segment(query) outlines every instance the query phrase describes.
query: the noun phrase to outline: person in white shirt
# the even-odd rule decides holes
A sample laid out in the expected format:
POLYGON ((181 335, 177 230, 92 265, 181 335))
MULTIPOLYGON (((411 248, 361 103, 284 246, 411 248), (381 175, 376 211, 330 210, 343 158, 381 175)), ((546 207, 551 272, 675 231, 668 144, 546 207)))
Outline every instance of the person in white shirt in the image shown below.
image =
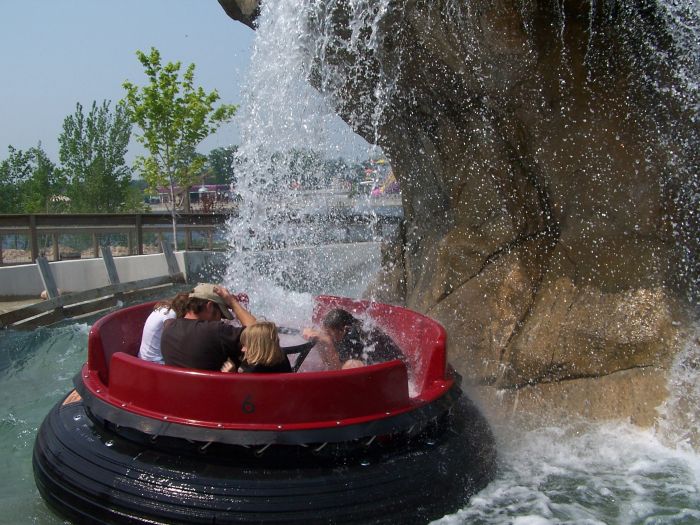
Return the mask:
POLYGON ((147 361, 155 362, 160 364, 164 363, 161 351, 161 340, 164 324, 167 320, 185 316, 184 308, 188 300, 190 292, 180 292, 171 301, 162 301, 156 304, 153 311, 147 319, 144 326, 140 348, 138 353, 138 357, 147 361))

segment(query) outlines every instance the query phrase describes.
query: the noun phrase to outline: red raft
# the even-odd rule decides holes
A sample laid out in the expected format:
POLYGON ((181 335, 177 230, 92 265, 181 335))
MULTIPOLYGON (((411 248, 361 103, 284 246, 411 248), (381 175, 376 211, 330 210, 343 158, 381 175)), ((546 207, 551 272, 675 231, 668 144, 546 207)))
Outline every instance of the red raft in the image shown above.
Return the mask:
MULTIPOLYGON (((76 389, 54 407, 42 424, 35 443, 33 459, 35 479, 40 492, 51 508, 79 523, 246 523, 250 522, 389 523, 422 523, 458 509, 493 477, 495 465, 493 438, 484 418, 460 390, 458 377, 446 363, 445 331, 439 323, 405 308, 322 295, 316 299, 315 322, 331 308, 341 307, 376 322, 399 344, 407 360, 398 360, 355 369, 287 374, 233 374, 185 369, 149 363, 136 358, 142 330, 153 303, 129 307, 104 316, 93 325, 88 339, 88 361, 74 379, 76 389)), ((287 348, 304 356, 309 347, 287 348)))

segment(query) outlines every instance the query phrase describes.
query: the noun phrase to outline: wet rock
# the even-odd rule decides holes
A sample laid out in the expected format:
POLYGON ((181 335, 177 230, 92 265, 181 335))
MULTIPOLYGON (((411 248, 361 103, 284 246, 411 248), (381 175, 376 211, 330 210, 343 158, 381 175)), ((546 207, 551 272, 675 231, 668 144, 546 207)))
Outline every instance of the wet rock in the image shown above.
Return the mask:
POLYGON ((255 20, 259 14, 259 4, 258 0, 219 0, 220 5, 230 17, 241 22, 254 29, 255 28, 254 24, 255 20))
POLYGON ((670 301, 662 289, 636 289, 618 293, 604 293, 595 287, 578 288, 566 279, 560 279, 543 287, 531 310, 529 322, 525 323, 509 345, 503 360, 506 365, 498 384, 513 387, 541 381, 552 381, 583 377, 597 377, 628 369, 647 367, 668 367, 679 342, 678 330, 672 325, 673 314, 670 301))
POLYGON ((513 252, 488 265, 476 275, 464 280, 455 290, 428 310, 427 314, 441 322, 448 332, 448 346, 450 360, 461 374, 469 380, 481 383, 493 383, 500 377, 504 352, 516 328, 526 314, 533 298, 532 282, 517 253, 513 252))
MULTIPOLYGON (((313 55, 308 81, 324 90, 340 115, 363 137, 382 146, 401 184, 406 222, 402 248, 374 289, 440 320, 448 330, 450 359, 472 384, 493 385, 511 393, 539 388, 537 399, 557 403, 563 391, 574 409, 594 414, 628 416, 647 423, 664 389, 643 387, 659 379, 678 348, 683 296, 697 293, 698 224, 689 186, 696 183, 700 140, 692 109, 685 104, 676 71, 686 60, 670 35, 669 22, 663 8, 619 3, 486 2, 482 1, 429 2, 411 0, 395 3, 379 18, 369 5, 366 20, 380 20, 362 30, 348 31, 349 8, 345 2, 318 2, 309 16, 309 40, 324 33, 323 59, 313 55), (623 396, 626 402, 598 401, 597 381, 601 392, 623 396)), ((253 3, 220 0, 230 15, 250 24, 253 3)))
POLYGON ((501 390, 492 386, 469 389, 470 396, 476 399, 489 417, 495 421, 507 421, 515 416, 522 419, 525 414, 536 414, 537 417, 526 416, 533 427, 544 424, 552 424, 578 417, 595 420, 615 419, 622 417, 634 424, 647 427, 655 424, 658 414, 657 409, 668 396, 667 383, 667 370, 650 367, 619 371, 605 376, 535 384, 517 389, 507 389, 501 390))

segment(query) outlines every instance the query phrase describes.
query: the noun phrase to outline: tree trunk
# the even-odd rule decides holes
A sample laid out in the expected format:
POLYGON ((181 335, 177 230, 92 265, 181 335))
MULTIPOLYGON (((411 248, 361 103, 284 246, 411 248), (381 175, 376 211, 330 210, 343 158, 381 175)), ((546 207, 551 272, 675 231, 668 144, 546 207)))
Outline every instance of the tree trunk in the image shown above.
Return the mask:
POLYGON ((177 229, 176 208, 176 204, 174 188, 174 183, 171 177, 170 182, 171 208, 172 229, 173 233, 173 250, 177 252, 177 229))
MULTIPOLYGON (((189 187, 187 187, 184 194, 183 199, 183 208, 186 213, 191 213, 191 205, 189 187)), ((191 233, 190 229, 186 228, 185 233, 185 250, 189 250, 192 242, 191 233)))

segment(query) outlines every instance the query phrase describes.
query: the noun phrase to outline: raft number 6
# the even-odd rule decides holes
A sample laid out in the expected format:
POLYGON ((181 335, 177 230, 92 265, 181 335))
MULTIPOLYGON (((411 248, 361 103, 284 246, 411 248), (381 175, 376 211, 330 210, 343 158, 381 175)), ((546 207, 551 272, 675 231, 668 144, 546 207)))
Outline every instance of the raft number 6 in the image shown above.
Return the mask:
POLYGON ((242 412, 246 414, 251 414, 255 412, 255 406, 252 401, 251 398, 252 397, 249 393, 245 398, 242 404, 242 412))

